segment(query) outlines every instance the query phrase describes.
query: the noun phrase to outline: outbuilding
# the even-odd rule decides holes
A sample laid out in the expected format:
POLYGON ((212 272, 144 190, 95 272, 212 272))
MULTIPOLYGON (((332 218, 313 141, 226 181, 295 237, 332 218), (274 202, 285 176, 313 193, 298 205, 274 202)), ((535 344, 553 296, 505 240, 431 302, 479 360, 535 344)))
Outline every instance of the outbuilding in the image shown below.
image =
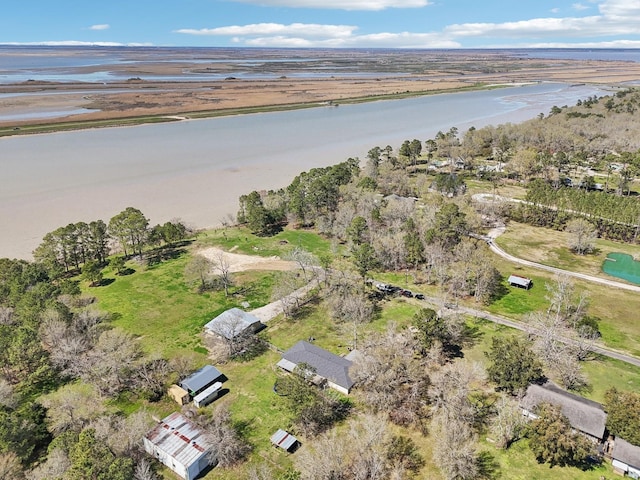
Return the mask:
POLYGON ((210 365, 205 365, 205 366, 180 382, 180 387, 187 391, 191 397, 194 397, 223 377, 223 374, 216 368, 210 365))
POLYGON ((165 465, 185 480, 192 480, 199 476, 202 471, 216 462, 211 460, 211 447, 207 441, 203 432, 179 412, 175 412, 162 420, 150 431, 143 438, 144 450, 165 465))
POLYGON ((615 437, 612 455, 612 465, 615 472, 623 475, 627 475, 632 478, 636 479, 640 479, 640 447, 632 444, 619 437, 615 437))
POLYGON ((206 333, 222 337, 227 340, 231 340, 245 333, 254 333, 265 327, 258 318, 253 315, 238 308, 231 308, 216 317, 207 323, 204 327, 206 333))
POLYGON ((190 396, 188 392, 184 389, 177 385, 171 385, 168 390, 168 395, 173 399, 180 405, 186 405, 190 400, 190 396))
POLYGON ((272 435, 270 440, 273 445, 282 449, 288 452, 292 452, 298 446, 298 442, 297 438, 286 431, 278 428, 277 432, 272 435))
POLYGON ((529 289, 534 285, 531 279, 513 274, 508 277, 508 282, 511 286, 515 286, 520 288, 529 289))

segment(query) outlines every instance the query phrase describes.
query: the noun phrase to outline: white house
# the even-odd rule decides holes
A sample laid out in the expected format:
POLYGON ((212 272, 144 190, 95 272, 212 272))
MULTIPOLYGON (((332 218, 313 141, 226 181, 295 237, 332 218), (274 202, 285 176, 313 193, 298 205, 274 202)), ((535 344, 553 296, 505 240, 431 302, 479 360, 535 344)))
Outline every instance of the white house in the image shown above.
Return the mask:
POLYGON ((157 459, 185 480, 193 480, 212 463, 210 457, 211 447, 205 440, 203 432, 180 413, 175 412, 162 420, 150 431, 144 436, 143 441, 145 451, 157 459))

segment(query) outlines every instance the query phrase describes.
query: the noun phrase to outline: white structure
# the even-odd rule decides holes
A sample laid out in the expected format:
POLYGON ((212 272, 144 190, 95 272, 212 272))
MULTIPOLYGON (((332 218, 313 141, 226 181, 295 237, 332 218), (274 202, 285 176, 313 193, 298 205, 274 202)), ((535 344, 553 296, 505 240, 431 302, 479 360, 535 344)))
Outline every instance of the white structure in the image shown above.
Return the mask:
POLYGON ((150 431, 146 434, 143 440, 145 451, 157 459, 185 480, 193 480, 205 469, 210 465, 210 454, 211 448, 205 440, 203 432, 180 413, 175 412, 164 419, 150 431))
POLYGON ((228 340, 231 340, 240 335, 246 332, 254 333, 262 328, 263 326, 259 319, 253 315, 238 308, 232 308, 219 315, 210 321, 204 326, 205 332, 222 337, 228 340))
POLYGON ((222 387, 222 382, 217 382, 212 385, 194 397, 193 402, 195 407, 199 408, 203 407, 207 405, 217 398, 219 394, 222 387))

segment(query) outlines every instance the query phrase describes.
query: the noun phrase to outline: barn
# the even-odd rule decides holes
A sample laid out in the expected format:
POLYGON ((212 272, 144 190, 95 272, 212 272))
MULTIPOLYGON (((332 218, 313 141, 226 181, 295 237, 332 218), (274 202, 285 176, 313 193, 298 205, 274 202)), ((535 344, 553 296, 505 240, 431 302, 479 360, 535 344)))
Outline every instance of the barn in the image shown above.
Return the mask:
POLYGON ((203 470, 216 463, 211 458, 211 447, 206 440, 204 433, 179 412, 175 412, 162 420, 150 431, 143 438, 145 451, 165 465, 185 480, 192 480, 198 477, 203 470))

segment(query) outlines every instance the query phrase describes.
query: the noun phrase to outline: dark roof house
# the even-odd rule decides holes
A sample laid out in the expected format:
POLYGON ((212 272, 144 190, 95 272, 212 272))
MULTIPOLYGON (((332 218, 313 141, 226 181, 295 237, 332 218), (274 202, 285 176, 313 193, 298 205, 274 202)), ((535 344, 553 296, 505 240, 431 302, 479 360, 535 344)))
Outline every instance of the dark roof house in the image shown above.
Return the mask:
POLYGON ((287 371, 292 372, 298 364, 303 363, 307 364, 315 369, 316 375, 326 380, 329 386, 347 395, 354 384, 353 380, 349 376, 349 369, 353 363, 349 360, 334 354, 305 341, 300 341, 283 354, 282 358, 277 365, 287 371))
POLYGON ((640 447, 632 444, 618 437, 615 438, 612 456, 613 459, 612 464, 615 472, 623 474, 627 474, 632 478, 640 478, 640 447))
POLYGON ((543 403, 547 403, 560 407, 562 414, 566 416, 574 429, 601 441, 605 434, 606 414, 601 404, 563 390, 551 382, 547 382, 543 385, 534 384, 529 386, 525 395, 520 403, 523 413, 536 419, 535 407, 543 403))
POLYGON ((206 332, 231 340, 236 337, 246 332, 254 333, 264 326, 258 318, 253 315, 238 308, 232 308, 215 317, 204 326, 206 332))
POLYGON ((205 366, 180 382, 180 386, 192 396, 196 395, 210 386, 223 376, 221 372, 211 365, 205 365, 205 366))

